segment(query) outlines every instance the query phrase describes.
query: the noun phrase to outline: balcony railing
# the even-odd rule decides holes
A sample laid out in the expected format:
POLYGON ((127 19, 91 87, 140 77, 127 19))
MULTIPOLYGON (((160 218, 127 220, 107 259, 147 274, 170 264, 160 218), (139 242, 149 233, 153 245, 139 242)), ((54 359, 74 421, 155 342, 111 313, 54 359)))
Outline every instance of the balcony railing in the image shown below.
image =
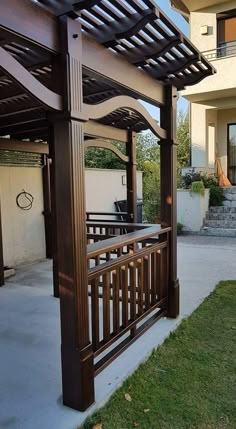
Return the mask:
POLYGON ((95 361, 95 374, 97 374, 157 320, 167 314, 168 287, 169 281, 169 236, 171 228, 160 229, 159 225, 125 224, 111 224, 89 221, 86 227, 91 228, 96 238, 93 243, 88 245, 88 270, 90 313, 90 331, 95 361), (120 235, 125 225, 127 234, 120 235), (113 227, 116 234, 110 234, 113 227))
POLYGON ((224 44, 215 49, 210 50, 203 52, 203 54, 207 60, 212 61, 223 58, 232 56, 236 56, 236 40, 235 42, 224 44))

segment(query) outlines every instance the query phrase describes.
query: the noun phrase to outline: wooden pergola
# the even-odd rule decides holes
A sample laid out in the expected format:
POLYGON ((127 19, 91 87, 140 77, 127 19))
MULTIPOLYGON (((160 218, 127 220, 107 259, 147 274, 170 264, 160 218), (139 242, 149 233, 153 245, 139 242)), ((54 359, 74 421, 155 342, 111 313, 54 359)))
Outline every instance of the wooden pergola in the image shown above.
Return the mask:
MULTIPOLYGON (((0 3, 0 136, 11 136, 0 140, 0 148, 46 153, 44 176, 45 207, 52 215, 46 217, 46 237, 49 243, 52 228, 53 246, 54 295, 60 297, 63 404, 82 411, 94 402, 94 376, 146 330, 153 323, 163 316, 175 318, 179 313, 179 284, 177 276, 176 249, 176 123, 177 90, 196 83, 215 72, 213 68, 191 43, 157 6, 154 0, 20 0, 9 0, 0 3), (127 165, 127 205, 126 222, 86 220, 84 176, 84 149, 91 146, 102 147, 114 151, 127 165), (159 139, 161 158, 161 226, 137 224, 136 165, 136 134, 149 128, 159 139), (150 115, 139 101, 140 99, 160 108, 160 126, 150 115), (119 152, 111 141, 119 141, 126 144, 126 156, 119 152)), ((2 240, 0 227, 0 283, 4 284, 2 240)))

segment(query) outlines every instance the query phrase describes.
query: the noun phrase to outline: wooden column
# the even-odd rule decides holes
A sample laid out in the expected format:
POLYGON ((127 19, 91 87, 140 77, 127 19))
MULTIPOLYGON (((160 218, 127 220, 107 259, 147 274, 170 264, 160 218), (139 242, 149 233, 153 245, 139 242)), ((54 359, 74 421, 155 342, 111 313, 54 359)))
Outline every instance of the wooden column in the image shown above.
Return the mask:
POLYGON ((53 127, 50 127, 49 132, 49 142, 50 158, 52 161, 50 168, 50 183, 51 205, 51 223, 52 231, 51 229, 52 244, 53 266, 53 294, 55 298, 59 298, 59 271, 58 266, 57 243, 57 236, 56 205, 55 182, 55 156, 54 145, 55 147, 53 127))
POLYGON ((43 178, 43 187, 44 209, 44 215, 45 231, 46 253, 46 257, 50 259, 53 257, 52 246, 52 224, 51 201, 51 195, 50 172, 50 166, 51 162, 50 158, 46 155, 44 155, 44 164, 42 172, 43 178))
POLYGON ((177 116, 176 117, 177 107, 177 91, 175 87, 170 86, 166 86, 165 91, 165 105, 161 110, 161 127, 167 130, 167 139, 160 142, 161 174, 161 222, 162 226, 172 226, 172 231, 170 235, 170 251, 169 255, 170 259, 169 268, 168 310, 168 316, 175 319, 179 314, 179 282, 177 276, 177 186, 176 181, 177 167, 176 163, 177 159, 176 130, 177 116))
POLYGON ((131 131, 128 134, 128 141, 126 147, 126 153, 129 158, 129 162, 126 164, 127 184, 127 211, 129 215, 129 222, 133 223, 137 223, 137 173, 136 150, 136 133, 131 131))
POLYGON ((61 46, 63 52, 61 66, 57 71, 59 75, 64 77, 64 113, 51 119, 50 154, 53 154, 53 159, 55 176, 55 201, 57 236, 57 263, 58 268, 61 321, 61 334, 62 342, 61 347, 62 367, 63 403, 72 408, 83 411, 94 402, 94 380, 93 353, 89 338, 89 317, 88 294, 87 263, 86 213, 85 206, 84 161, 84 143, 82 109, 83 102, 82 98, 81 33, 81 28, 79 23, 63 16, 59 22, 60 26, 61 46))
POLYGON ((0 204, 0 287, 4 285, 4 269, 3 252, 3 248, 2 231, 1 213, 1 201, 0 204))

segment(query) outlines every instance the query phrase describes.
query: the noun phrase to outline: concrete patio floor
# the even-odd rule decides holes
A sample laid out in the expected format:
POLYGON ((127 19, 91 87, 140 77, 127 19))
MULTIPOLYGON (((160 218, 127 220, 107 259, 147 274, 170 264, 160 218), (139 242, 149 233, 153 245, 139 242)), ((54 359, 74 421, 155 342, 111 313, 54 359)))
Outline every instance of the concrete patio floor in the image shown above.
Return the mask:
POLYGON ((52 279, 51 262, 47 261, 26 265, 17 269, 17 275, 7 281, 7 285, 0 290, 0 429, 74 429, 80 425, 87 415, 103 404, 111 394, 132 371, 145 359, 149 356, 153 348, 159 345, 178 324, 182 319, 190 314, 214 288, 218 280, 236 279, 236 266, 235 261, 236 239, 213 237, 190 236, 180 238, 178 244, 178 268, 181 287, 181 314, 178 320, 162 319, 150 329, 96 378, 96 403, 85 413, 76 412, 62 405, 61 390, 59 301, 52 297, 52 279))

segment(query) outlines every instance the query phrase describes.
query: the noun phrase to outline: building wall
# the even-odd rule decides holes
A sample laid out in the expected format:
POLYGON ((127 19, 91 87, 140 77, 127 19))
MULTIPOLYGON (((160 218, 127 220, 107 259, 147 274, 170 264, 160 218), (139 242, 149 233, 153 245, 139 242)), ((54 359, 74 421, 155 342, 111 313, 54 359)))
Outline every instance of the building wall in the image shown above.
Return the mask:
POLYGON ((45 258, 45 235, 44 230, 43 203, 42 176, 42 172, 41 168, 17 167, 0 166, 0 189, 2 216, 3 244, 4 265, 14 266, 27 261, 33 261, 45 258), (32 209, 27 211, 20 209, 16 203, 16 197, 23 189, 33 195, 34 199, 32 209))
POLYGON ((191 232, 198 232, 200 231, 204 221, 204 219, 209 208, 209 189, 205 189, 205 194, 204 196, 194 193, 190 193, 192 192, 188 190, 180 189, 177 192, 177 221, 184 225, 184 230, 191 232))
POLYGON ((201 52, 213 49, 215 49, 217 44, 216 18, 216 13, 192 12, 190 15, 190 38, 192 42, 201 52), (207 35, 201 35, 201 27, 207 25, 209 29, 207 35))
MULTIPOLYGON (((204 100, 204 101, 227 97, 222 92, 226 90, 235 90, 236 86, 236 76, 235 72, 236 66, 236 56, 224 58, 214 60, 210 60, 217 71, 217 73, 205 79, 198 84, 188 88, 182 92, 182 95, 187 97, 192 102, 204 100), (195 97, 194 94, 199 94, 199 97, 195 97)), ((190 38, 193 43, 200 51, 204 53, 209 50, 217 49, 217 14, 229 10, 236 8, 236 0, 235 1, 225 2, 221 1, 221 4, 217 4, 211 7, 206 7, 208 2, 204 1, 205 8, 191 13, 190 16, 190 38), (204 35, 201 34, 201 26, 208 26, 208 34, 204 35)), ((228 97, 235 95, 229 92, 228 97)))
POLYGON ((203 105, 192 103, 191 106, 191 131, 192 153, 192 167, 205 168, 209 169, 214 168, 215 157, 219 158, 224 172, 227 176, 227 125, 231 123, 236 123, 236 109, 209 109, 203 105))
MULTIPOLYGON (((125 200, 127 196, 126 195, 126 182, 122 183, 122 178, 123 176, 123 181, 126 180, 126 170, 117 170, 95 169, 86 169, 85 172, 86 196, 86 210, 89 211, 111 212, 115 211, 114 201, 119 200, 125 200)), ((142 199, 142 172, 137 172, 137 194, 138 198, 142 199)))
MULTIPOLYGON (((42 172, 40 168, 0 166, 0 190, 2 217, 3 241, 4 265, 15 266, 24 263, 42 259, 46 257, 44 218, 42 213, 44 208, 43 203, 42 172), (16 203, 16 197, 23 189, 33 195, 34 199, 33 205, 31 210, 25 211, 19 208, 16 203)), ((85 169, 86 191, 86 210, 89 211, 111 212, 115 211, 114 200, 119 200, 126 199, 126 184, 122 184, 126 179, 126 171, 120 170, 109 170, 85 169)), ((139 198, 142 198, 142 173, 138 171, 137 178, 137 193, 139 198)))
POLYGON ((226 175, 227 173, 227 125, 231 123, 236 123, 236 109, 230 109, 228 110, 219 110, 218 113, 218 132, 217 139, 219 154, 221 161, 222 167, 226 175))

